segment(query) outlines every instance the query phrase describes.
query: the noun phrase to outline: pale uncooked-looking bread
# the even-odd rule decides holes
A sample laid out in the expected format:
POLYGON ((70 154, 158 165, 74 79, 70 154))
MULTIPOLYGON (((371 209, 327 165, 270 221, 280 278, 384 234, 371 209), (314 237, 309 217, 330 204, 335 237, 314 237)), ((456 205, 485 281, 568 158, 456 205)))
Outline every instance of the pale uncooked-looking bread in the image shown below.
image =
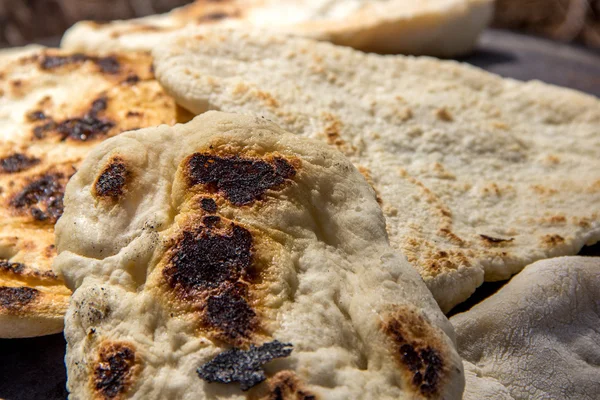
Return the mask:
POLYGON ((552 256, 576 254, 583 245, 600 240, 600 101, 592 96, 535 82, 524 83, 502 78, 466 65, 427 58, 366 54, 347 48, 300 38, 287 38, 262 32, 217 32, 197 35, 191 31, 154 51, 157 78, 179 104, 198 114, 210 109, 264 116, 293 133, 329 142, 347 155, 376 189, 385 215, 392 245, 400 249, 419 272, 445 312, 468 297, 485 280, 504 280, 535 260, 552 256))
POLYGON ((493 400, 504 398, 519 400, 552 399, 590 400, 600 398, 600 258, 560 257, 541 261, 528 266, 499 291, 470 310, 452 317, 451 321, 456 329, 459 352, 464 359, 467 371, 467 385, 464 398, 471 400, 493 400), (512 397, 499 396, 498 384, 503 385, 512 397), (477 371, 479 378, 470 377, 472 370, 477 371))
POLYGON ((329 41, 367 51, 390 53, 421 54, 440 56, 453 56, 466 53, 472 49, 479 34, 488 23, 493 11, 493 0, 381 0, 375 1, 357 0, 228 0, 213 2, 201 0, 168 13, 126 21, 116 21, 102 24, 89 21, 79 22, 66 33, 62 41, 62 47, 73 50, 149 50, 185 26, 197 26, 202 29, 210 30, 215 27, 259 27, 283 33, 290 33, 329 41))
POLYGON ((464 383, 461 360, 454 350, 452 328, 417 273, 387 242, 384 219, 372 189, 344 155, 318 142, 288 134, 264 119, 211 111, 184 125, 164 126, 125 133, 95 147, 66 188, 65 213, 56 226, 58 253, 54 266, 75 292, 66 319, 68 386, 72 398, 199 399, 460 399, 464 383), (266 364, 271 355, 267 348, 276 346, 280 359, 266 364), (252 366, 243 356, 262 358, 252 366), (267 378, 261 385, 261 369, 263 362, 267 378), (214 383, 230 379, 232 384, 214 383))
POLYGON ((46 49, 37 46, 3 52, 0 59, 0 338, 37 336, 61 331, 70 293, 61 280, 52 273, 51 264, 55 254, 53 225, 62 213, 64 186, 90 148, 103 139, 130 129, 177 122, 175 103, 160 87, 151 74, 151 60, 148 55, 134 54, 103 56, 46 49))

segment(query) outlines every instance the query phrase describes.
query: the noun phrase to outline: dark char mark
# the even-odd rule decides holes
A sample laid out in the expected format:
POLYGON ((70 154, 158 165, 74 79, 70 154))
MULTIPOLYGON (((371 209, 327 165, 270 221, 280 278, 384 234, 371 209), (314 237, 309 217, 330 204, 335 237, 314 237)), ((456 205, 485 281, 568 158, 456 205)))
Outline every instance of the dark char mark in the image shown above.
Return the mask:
POLYGON ((40 111, 34 111, 27 114, 27 119, 30 121, 37 121, 46 119, 47 117, 44 112, 40 111))
POLYGON ((294 372, 289 370, 285 370, 277 373, 271 378, 268 380, 270 392, 267 398, 269 400, 287 400, 291 399, 298 400, 316 400, 317 397, 302 387, 300 379, 296 376, 294 372))
POLYGON ((256 315, 245 299, 247 290, 246 286, 242 284, 237 285, 232 285, 224 290, 220 293, 209 297, 207 301, 207 308, 205 318, 205 322, 209 325, 218 328, 228 339, 233 340, 237 338, 248 336, 248 328, 254 326, 256 315))
POLYGON ((413 346, 409 344, 404 344, 400 349, 403 362, 413 373, 412 383, 417 387, 423 395, 430 395, 436 392, 439 379, 438 371, 442 370, 443 364, 438 352, 432 348, 428 347, 417 352, 413 346))
POLYGON ((284 343, 274 340, 258 347, 251 345, 249 350, 245 351, 238 348, 232 348, 221 353, 212 360, 197 369, 198 376, 208 382, 231 383, 239 381, 241 390, 245 391, 267 379, 261 366, 276 358, 288 357, 293 349, 292 343, 284 343))
POLYGON ((117 59, 114 56, 102 57, 89 56, 81 53, 78 53, 66 56, 56 56, 44 55, 40 62, 40 67, 45 70, 54 69, 68 64, 81 63, 88 61, 94 62, 100 69, 103 73, 112 74, 118 73, 120 69, 120 65, 117 59))
POLYGON ((34 136, 39 139, 45 138, 45 132, 56 129, 63 141, 68 138, 79 141, 85 141, 92 139, 101 134, 108 132, 115 124, 111 121, 105 118, 101 118, 97 115, 107 108, 107 97, 100 97, 92 102, 90 109, 82 118, 70 118, 58 123, 51 121, 34 128, 34 136))
POLYGON ((497 243, 510 242, 514 240, 514 238, 505 239, 501 238, 497 238, 482 234, 479 235, 479 236, 486 241, 492 243, 497 243))
POLYGON ((40 292, 36 289, 27 287, 12 287, 0 286, 0 307, 9 310, 17 310, 22 307, 30 303, 36 299, 40 292))
POLYGON ((259 325, 258 317, 248 302, 249 291, 248 286, 252 278, 253 255, 252 250, 253 243, 251 233, 242 227, 234 224, 224 227, 217 227, 221 222, 221 217, 212 215, 202 217, 202 225, 192 231, 183 232, 167 266, 163 271, 168 284, 179 298, 185 301, 192 301, 201 311, 201 323, 215 338, 233 345, 239 345, 249 338, 259 325))
POLYGON ((184 232, 183 236, 171 261, 171 266, 165 269, 169 283, 173 287, 179 285, 187 292, 197 289, 204 289, 215 288, 227 281, 234 282, 247 272, 251 265, 252 259, 252 237, 249 231, 233 223, 231 233, 222 235, 214 232, 209 227, 200 227, 197 232, 184 232))
POLYGON ((202 198, 200 202, 201 202, 201 206, 204 211, 211 214, 216 212, 217 210, 217 205, 215 201, 213 199, 209 198, 202 198))
POLYGON ((55 174, 47 174, 30 183, 9 202, 11 206, 18 209, 29 208, 31 214, 36 220, 43 221, 48 220, 54 222, 62 215, 64 207, 63 205, 64 187, 59 181, 65 176, 60 172, 55 174), (42 210, 41 206, 46 209, 42 210))
POLYGON ((127 388, 128 381, 131 376, 133 367, 135 363, 135 353, 133 349, 123 344, 112 344, 109 348, 100 352, 100 360, 94 371, 95 389, 106 398, 111 399, 124 392, 127 388))
POLYGON ((96 194, 101 197, 109 197, 116 201, 123 193, 124 189, 129 173, 123 160, 118 157, 114 157, 101 173, 96 181, 95 188, 96 194))
POLYGON ((28 157, 27 155, 20 153, 16 153, 7 157, 0 159, 0 167, 3 172, 8 173, 14 173, 22 171, 30 168, 38 164, 41 161, 37 158, 33 157, 28 157))
POLYGON ((430 346, 420 346, 408 339, 404 336, 401 324, 395 320, 391 320, 385 328, 386 333, 392 338, 397 347, 398 354, 401 361, 412 374, 412 383, 420 392, 424 397, 430 397, 434 395, 438 392, 444 368, 444 364, 440 353, 435 349, 430 346))
POLYGON ((248 159, 237 156, 221 157, 208 154, 196 153, 189 158, 188 165, 188 174, 191 185, 202 184, 208 185, 208 189, 222 194, 235 205, 240 206, 249 204, 258 199, 269 189, 274 189, 279 187, 296 174, 295 168, 286 160, 282 158, 275 158, 271 163, 260 159, 248 159))
POLYGON ((3 270, 12 272, 16 274, 21 274, 25 268, 25 265, 21 263, 16 263, 10 262, 7 260, 0 260, 0 270, 3 270))

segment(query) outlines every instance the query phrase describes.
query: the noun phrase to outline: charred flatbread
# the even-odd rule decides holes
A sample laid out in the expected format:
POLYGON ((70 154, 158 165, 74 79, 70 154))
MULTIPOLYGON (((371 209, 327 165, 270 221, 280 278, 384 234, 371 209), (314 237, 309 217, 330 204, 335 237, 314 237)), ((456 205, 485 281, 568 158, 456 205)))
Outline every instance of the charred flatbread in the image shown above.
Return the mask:
POLYGON ((61 280, 51 270, 51 264, 56 254, 54 243, 54 224, 63 212, 63 197, 66 184, 90 149, 99 142, 127 130, 166 123, 173 124, 178 118, 176 105, 153 78, 150 55, 138 53, 99 55, 30 47, 4 54, 0 58, 0 306, 0 337, 28 337, 60 332, 70 293, 61 280))
POLYGON ((59 253, 54 266, 75 292, 66 317, 68 388, 74 398, 247 399, 460 399, 464 383, 462 363, 454 349, 451 327, 418 275, 387 240, 384 219, 371 186, 341 153, 318 142, 290 134, 260 118, 211 111, 184 125, 164 126, 125 133, 96 146, 66 188, 65 211, 56 228, 59 253))

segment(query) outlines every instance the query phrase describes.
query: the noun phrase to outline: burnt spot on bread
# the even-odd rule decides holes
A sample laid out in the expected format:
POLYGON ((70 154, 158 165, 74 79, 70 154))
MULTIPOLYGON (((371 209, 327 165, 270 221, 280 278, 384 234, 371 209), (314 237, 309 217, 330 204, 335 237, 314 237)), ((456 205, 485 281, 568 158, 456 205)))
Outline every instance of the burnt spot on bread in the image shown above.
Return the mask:
POLYGON ((202 198, 200 201, 201 208, 206 212, 211 214, 216 213, 217 209, 217 205, 215 201, 213 199, 209 198, 202 198))
POLYGON ((113 56, 108 56, 106 57, 95 57, 89 58, 95 63, 96 63, 102 72, 110 74, 115 74, 119 72, 120 68, 120 64, 118 60, 113 56))
POLYGON ((382 325, 382 329, 391 344, 391 352, 399 365, 407 382, 416 392, 425 397, 436 397, 447 379, 448 369, 445 360, 446 351, 440 334, 417 310, 407 307, 398 307, 395 311, 386 316, 382 325))
POLYGON ((47 118, 48 118, 44 112, 42 111, 32 111, 26 115, 28 121, 32 122, 37 121, 43 120, 47 118))
POLYGON ((88 61, 94 62, 102 73, 115 74, 119 72, 120 68, 120 62, 113 56, 99 57, 91 56, 81 53, 75 53, 75 54, 63 56, 58 56, 46 54, 41 57, 39 65, 42 70, 50 70, 73 64, 79 64, 88 61))
POLYGON ((116 125, 114 122, 106 118, 101 117, 99 114, 106 110, 108 100, 105 96, 101 96, 92 102, 87 112, 80 117, 70 118, 57 122, 52 120, 41 125, 37 126, 33 129, 33 134, 36 139, 44 139, 49 132, 57 132, 61 140, 64 141, 68 139, 78 141, 87 141, 98 137, 105 134, 116 125))
POLYGON ((502 238, 498 238, 482 234, 480 234, 481 239, 490 244, 498 244, 510 242, 514 241, 514 238, 510 238, 506 239, 502 238))
POLYGON ((46 133, 55 129, 57 125, 54 121, 49 121, 51 122, 45 122, 44 124, 34 127, 33 131, 33 135, 35 139, 42 139, 46 137, 46 133))
POLYGON ((35 157, 31 157, 21 153, 15 153, 0 159, 0 168, 2 172, 7 173, 15 173, 23 171, 32 167, 40 163, 40 159, 35 157))
POLYGON ((21 274, 25 271, 25 265, 21 263, 14 263, 7 260, 0 260, 0 270, 10 272, 14 274, 20 275, 21 274))
POLYGON ((40 295, 40 292, 36 289, 28 287, 12 287, 0 286, 0 308, 11 312, 18 311, 32 302, 40 295))
POLYGON ((209 192, 218 193, 222 195, 235 205, 240 206, 246 205, 262 198, 266 191, 279 189, 296 175, 296 168, 285 159, 280 157, 275 157, 271 160, 267 160, 255 158, 243 158, 239 156, 219 156, 203 153, 197 153, 188 157, 186 164, 187 177, 190 185, 204 184, 209 192))
POLYGON ((206 307, 206 313, 204 317, 204 322, 208 325, 219 330, 228 339, 235 340, 236 338, 245 337, 249 328, 257 325, 257 316, 246 300, 247 294, 247 285, 240 283, 233 285, 224 285, 226 288, 219 293, 208 297, 206 307))
POLYGON ((138 111, 128 111, 126 115, 127 118, 139 117, 143 115, 144 114, 138 111))
MULTIPOLYGON (((23 278, 31 278, 49 283, 58 279, 56 275, 52 271, 48 270, 37 270, 30 268, 24 264, 16 262, 12 262, 2 259, 4 260, 0 260, 0 273, 10 274, 9 279, 16 276, 23 278)), ((53 256, 56 254, 54 252, 53 256)))
POLYGON ((140 80, 140 78, 138 75, 134 74, 130 74, 125 78, 126 79, 122 82, 129 85, 133 85, 137 84, 140 80))
POLYGON ((132 344, 124 342, 106 343, 100 348, 96 365, 94 366, 92 378, 95 391, 98 395, 105 399, 113 399, 117 398, 131 387, 135 372, 138 362, 134 348, 132 344))
POLYGON ((120 156, 115 156, 110 159, 108 163, 97 178, 94 187, 96 196, 103 198, 108 198, 114 200, 118 200, 123 195, 127 181, 128 181, 131 174, 124 160, 120 156))
POLYGON ((252 237, 249 231, 238 225, 232 224, 230 232, 221 233, 209 227, 201 226, 194 232, 183 232, 183 236, 179 243, 168 267, 164 271, 168 279, 169 284, 173 287, 179 287, 185 292, 190 292, 215 288, 226 282, 235 282, 246 274, 252 263, 252 237))
POLYGON ((245 391, 262 382, 267 378, 261 366, 274 359, 286 357, 291 354, 293 347, 291 343, 283 343, 275 340, 257 347, 251 344, 248 350, 236 348, 229 349, 219 354, 213 359, 199 367, 197 371, 200 378, 208 382, 230 383, 239 382, 241 390, 245 391))
POLYGON ((29 183, 11 198, 9 204, 13 209, 19 213, 29 213, 35 220, 48 222, 54 224, 62 214, 64 208, 63 201, 65 185, 70 177, 61 172, 56 172, 52 173, 47 173, 36 178, 29 183))
POLYGON ((68 138, 80 141, 85 141, 107 132, 115 125, 114 122, 98 117, 99 113, 107 108, 107 97, 100 97, 92 102, 90 109, 82 118, 73 118, 65 120, 57 125, 57 130, 61 136, 62 141, 68 138))
POLYGON ((269 389, 268 395, 266 397, 267 400, 317 400, 316 396, 304 388, 300 380, 293 371, 285 370, 277 373, 267 381, 269 389))
POLYGON ((202 222, 206 227, 211 228, 213 227, 221 221, 221 218, 218 216, 208 215, 210 216, 205 216, 202 218, 202 222))
POLYGON ((45 70, 57 68, 67 64, 78 63, 83 62, 87 60, 87 56, 81 53, 77 53, 72 55, 66 56, 60 56, 44 55, 40 60, 40 67, 45 70))
POLYGON ((219 216, 204 216, 200 224, 193 230, 183 232, 172 251, 167 265, 163 270, 167 285, 175 294, 177 298, 199 310, 200 328, 215 339, 234 345, 244 345, 259 328, 259 318, 250 303, 249 286, 254 279, 253 262, 253 241, 251 233, 243 227, 232 223, 226 225, 219 216))

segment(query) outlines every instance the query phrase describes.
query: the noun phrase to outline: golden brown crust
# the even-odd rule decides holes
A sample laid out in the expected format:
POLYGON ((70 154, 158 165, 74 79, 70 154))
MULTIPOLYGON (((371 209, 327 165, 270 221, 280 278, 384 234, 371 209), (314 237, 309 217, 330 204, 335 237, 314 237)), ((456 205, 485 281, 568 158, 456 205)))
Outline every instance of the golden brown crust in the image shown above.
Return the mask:
POLYGON ((393 309, 384 319, 381 326, 382 331, 387 335, 391 350, 404 377, 407 386, 424 398, 437 398, 440 388, 444 387, 449 375, 447 357, 448 348, 443 340, 441 332, 432 326, 417 309, 413 307, 404 306, 393 309))
POLYGON ((282 370, 266 380, 266 385, 257 386, 248 396, 248 400, 317 400, 320 398, 306 388, 304 384, 294 371, 290 370, 282 370))
POLYGON ((112 157, 98 176, 94 185, 95 196, 104 199, 110 199, 114 201, 118 200, 124 193, 128 181, 132 178, 132 174, 125 161, 122 157, 117 155, 112 157))
POLYGON ((99 347, 97 357, 97 361, 92 367, 92 372, 90 378, 91 391, 97 399, 122 399, 128 391, 134 384, 135 378, 141 367, 141 361, 137 355, 133 344, 126 342, 104 342, 99 347))

